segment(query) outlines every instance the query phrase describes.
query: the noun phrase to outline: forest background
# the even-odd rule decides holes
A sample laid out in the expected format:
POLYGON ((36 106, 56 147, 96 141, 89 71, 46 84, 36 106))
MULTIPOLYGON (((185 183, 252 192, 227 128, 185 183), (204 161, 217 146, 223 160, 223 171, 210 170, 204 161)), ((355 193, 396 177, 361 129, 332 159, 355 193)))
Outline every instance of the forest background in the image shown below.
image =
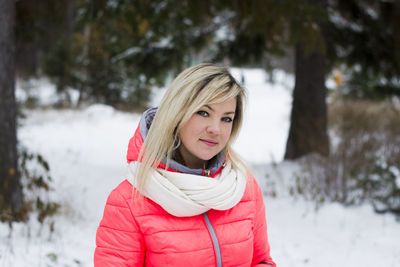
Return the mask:
POLYGON ((214 1, 140 0, 136 1, 118 0, 41 0, 0 0, 0 220, 6 222, 27 220, 31 211, 38 211, 42 220, 57 213, 60 208, 57 202, 47 201, 39 196, 34 199, 25 198, 23 193, 34 188, 47 191, 52 181, 41 175, 34 175, 28 168, 28 162, 35 161, 46 170, 50 168, 45 158, 33 151, 27 151, 17 145, 17 117, 25 111, 39 106, 36 97, 30 97, 23 103, 15 103, 15 81, 47 76, 56 86, 60 99, 51 108, 79 108, 95 103, 107 104, 121 110, 142 111, 147 107, 152 89, 165 86, 183 68, 202 62, 213 62, 229 67, 263 68, 267 73, 280 68, 295 76, 290 127, 284 159, 300 161, 306 168, 304 175, 293 178, 296 184, 291 193, 319 203, 330 201, 351 205, 370 203, 378 213, 400 214, 400 112, 399 107, 400 83, 400 1, 342 0, 258 0, 214 1), (327 90, 326 79, 334 77, 336 86, 327 90), (79 92, 77 101, 73 101, 71 88, 79 92))

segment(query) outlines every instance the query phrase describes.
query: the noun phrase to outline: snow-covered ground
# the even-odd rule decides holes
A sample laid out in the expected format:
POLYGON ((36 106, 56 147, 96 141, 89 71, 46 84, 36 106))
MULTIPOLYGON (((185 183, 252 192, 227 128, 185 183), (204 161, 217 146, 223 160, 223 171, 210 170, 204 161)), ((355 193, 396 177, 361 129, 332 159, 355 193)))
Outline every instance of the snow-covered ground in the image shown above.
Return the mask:
MULTIPOLYGON (((232 69, 233 74, 239 79, 243 70, 249 95, 247 118, 243 129, 235 145, 236 150, 253 166, 254 173, 266 195, 265 200, 272 256, 280 267, 304 266, 313 267, 339 266, 344 267, 366 267, 371 266, 396 267, 400 266, 400 247, 398 243, 400 236, 400 224, 390 215, 376 215, 369 206, 346 208, 337 204, 325 204, 316 211, 314 203, 292 198, 288 193, 288 185, 293 180, 293 176, 300 171, 296 163, 282 161, 289 124, 289 119, 293 78, 277 71, 276 76, 277 84, 267 83, 267 77, 262 70, 246 70, 232 69), (277 197, 269 196, 271 191, 276 191, 277 197)), ((95 231, 100 220, 107 195, 119 183, 124 179, 126 166, 125 155, 128 142, 137 125, 140 115, 116 111, 110 107, 102 105, 94 105, 82 110, 39 110, 27 111, 27 117, 23 122, 18 134, 20 143, 31 151, 39 152, 49 161, 54 182, 54 196, 62 205, 62 213, 55 218, 55 231, 50 235, 47 225, 41 228, 34 218, 27 224, 14 224, 11 235, 7 224, 0 224, 0 266, 93 266, 92 258, 95 246, 95 231)), ((154 96, 153 104, 158 102, 163 89, 154 96)))

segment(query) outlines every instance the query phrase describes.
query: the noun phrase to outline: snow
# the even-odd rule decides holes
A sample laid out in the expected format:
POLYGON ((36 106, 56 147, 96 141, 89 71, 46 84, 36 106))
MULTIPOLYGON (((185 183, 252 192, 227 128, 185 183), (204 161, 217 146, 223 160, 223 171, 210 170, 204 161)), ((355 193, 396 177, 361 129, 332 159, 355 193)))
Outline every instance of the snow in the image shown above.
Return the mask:
MULTIPOLYGON (((46 78, 42 78, 38 79, 34 78, 26 81, 24 80, 17 80, 16 85, 16 98, 21 102, 26 102, 27 100, 36 101, 39 106, 49 106, 53 104, 58 103, 61 99, 60 95, 57 92, 56 85, 46 78)), ((75 89, 69 87, 65 89, 65 93, 70 100, 72 105, 75 106, 77 105, 79 97, 79 91, 75 89)))
POLYGON ((290 110, 291 102, 291 89, 294 85, 292 77, 280 72, 275 73, 276 84, 267 83, 268 77, 263 70, 245 70, 231 69, 232 75, 239 81, 241 81, 241 71, 245 78, 245 86, 248 91, 249 97, 244 120, 243 128, 234 147, 248 162, 253 163, 281 161, 284 155, 286 141, 289 129, 290 110))
POLYGON ((118 61, 132 56, 142 51, 141 47, 134 46, 134 47, 129 48, 123 52, 117 55, 111 59, 111 62, 114 63, 118 61))
MULTIPOLYGON (((373 266, 400 267, 400 248, 397 243, 400 236, 400 225, 392 215, 376 215, 369 206, 353 207, 346 207, 336 204, 325 204, 317 209, 314 203, 290 196, 288 188, 293 184, 294 176, 301 170, 296 162, 282 161, 288 131, 293 77, 277 71, 274 76, 277 83, 269 83, 269 77, 261 70, 233 68, 232 73, 240 81, 243 73, 249 98, 245 125, 235 145, 236 150, 253 166, 253 171, 265 195, 265 201, 271 250, 271 255, 280 267, 298 266, 319 267, 340 266, 344 267, 373 266)), ((20 144, 26 147, 32 152, 39 152, 49 161, 54 184, 53 196, 62 204, 61 214, 55 218, 55 230, 51 234, 47 225, 41 226, 34 217, 26 224, 14 224, 11 234, 7 224, 0 224, 0 266, 93 266, 93 254, 95 246, 95 232, 101 217, 106 199, 111 190, 123 180, 126 172, 125 155, 129 139, 133 134, 141 114, 121 112, 104 105, 93 105, 80 110, 25 110, 26 116, 18 133, 20 144)), ((164 89, 155 94, 152 104, 157 104, 164 89)))

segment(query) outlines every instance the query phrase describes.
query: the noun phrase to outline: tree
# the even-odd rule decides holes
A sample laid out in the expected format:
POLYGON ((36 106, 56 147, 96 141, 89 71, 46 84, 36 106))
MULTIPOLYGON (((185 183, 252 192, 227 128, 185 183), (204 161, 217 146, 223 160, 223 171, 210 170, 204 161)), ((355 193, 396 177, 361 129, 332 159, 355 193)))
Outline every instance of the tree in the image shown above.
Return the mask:
MULTIPOLYGON (((54 1, 50 0, 20 0, 16 2, 16 67, 17 75, 28 77, 34 75, 42 74, 45 61, 48 60, 49 54, 60 53, 60 46, 65 45, 70 45, 68 39, 72 33, 74 0, 71 1, 65 0, 54 1)), ((64 75, 63 70, 56 69, 51 71, 61 73, 60 76, 64 75)), ((53 63, 52 67, 62 68, 63 64, 55 67, 53 63)))
POLYGON ((323 34, 324 23, 321 21, 326 13, 326 7, 325 0, 308 0, 308 3, 314 8, 321 8, 312 12, 308 12, 307 20, 311 26, 307 32, 307 39, 314 36, 315 41, 307 44, 303 35, 298 39, 295 49, 295 87, 293 93, 293 101, 290 122, 290 128, 286 148, 285 159, 294 159, 310 153, 318 153, 325 156, 329 155, 329 139, 327 133, 327 119, 326 96, 325 77, 327 69, 327 61, 325 51, 325 40, 323 34))
POLYGON ((188 54, 199 47, 205 46, 208 33, 206 25, 209 20, 207 5, 196 1, 159 0, 151 1, 142 0, 138 1, 118 1, 112 2, 87 0, 81 2, 83 9, 87 11, 79 21, 80 27, 76 27, 77 51, 86 51, 75 59, 81 60, 81 64, 75 64, 75 72, 84 73, 84 77, 77 77, 77 87, 81 89, 81 95, 84 100, 94 99, 108 104, 117 105, 124 102, 130 106, 139 107, 146 106, 151 86, 160 86, 164 84, 167 73, 179 70, 190 61, 188 54), (81 45, 78 40, 82 40, 81 45))
POLYGON ((16 107, 14 91, 15 83, 15 59, 14 55, 15 43, 14 28, 15 30, 15 1, 11 0, 0 0, 0 220, 6 220, 10 221, 22 206, 22 191, 20 183, 20 178, 17 163, 16 114, 16 107))
POLYGON ((381 0, 377 1, 363 0, 335 0, 331 5, 331 20, 328 38, 330 44, 335 44, 337 53, 331 53, 328 57, 339 63, 347 65, 346 76, 351 76, 343 93, 352 97, 378 99, 395 95, 400 96, 400 1, 389 1, 381 0))
POLYGON ((328 1, 308 0, 309 4, 320 5, 324 11, 320 17, 314 15, 319 13, 314 11, 313 16, 308 19, 317 26, 315 32, 323 42, 323 47, 311 53, 304 53, 303 45, 296 45, 296 81, 291 118, 291 124, 285 158, 295 158, 308 153, 307 150, 325 155, 329 153, 329 142, 326 133, 326 114, 325 99, 326 91, 323 78, 329 68, 335 64, 342 64, 346 65, 349 81, 343 93, 355 97, 378 99, 400 94, 400 1, 371 1, 367 0, 357 1, 353 0, 349 1, 342 0, 328 1), (313 123, 308 119, 312 113, 313 123), (309 74, 305 73, 308 68, 309 74), (308 88, 308 93, 304 90, 308 88))
POLYGON ((121 107, 141 108, 147 105, 151 87, 164 85, 167 75, 180 70, 192 60, 190 53, 206 45, 211 32, 208 27, 212 12, 207 2, 167 0, 110 1, 102 0, 61 0, 57 1, 47 0, 40 1, 22 0, 17 2, 18 19, 17 30, 19 52, 21 60, 28 59, 28 64, 19 63, 20 73, 25 73, 36 69, 32 74, 41 73, 51 78, 61 93, 65 87, 80 89, 80 102, 99 102, 121 107), (23 70, 27 66, 32 66, 27 70, 23 70))
POLYGON ((310 52, 306 50, 304 42, 296 45, 295 58, 295 87, 293 93, 293 100, 290 122, 290 128, 286 148, 285 159, 294 159, 313 152, 325 155, 329 155, 329 140, 327 134, 327 115, 325 99, 326 99, 325 75, 326 71, 326 60, 324 56, 321 52, 310 52))
POLYGON ((281 1, 265 0, 248 1, 230 1, 222 8, 229 8, 235 15, 231 20, 231 27, 234 37, 229 39, 225 39, 220 42, 218 58, 228 57, 236 64, 256 63, 265 62, 268 55, 283 55, 286 47, 295 47, 295 70, 296 82, 293 94, 293 102, 291 116, 291 124, 287 144, 285 158, 292 159, 311 153, 319 153, 325 155, 329 154, 329 141, 327 133, 327 127, 325 74, 329 67, 326 58, 325 38, 322 31, 328 19, 326 0, 285 0, 281 1))

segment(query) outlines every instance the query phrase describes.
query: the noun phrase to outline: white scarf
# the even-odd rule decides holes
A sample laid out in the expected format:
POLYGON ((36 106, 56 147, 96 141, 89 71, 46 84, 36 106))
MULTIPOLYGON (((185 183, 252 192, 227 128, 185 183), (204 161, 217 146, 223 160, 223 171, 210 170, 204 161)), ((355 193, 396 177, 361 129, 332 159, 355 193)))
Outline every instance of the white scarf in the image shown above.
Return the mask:
MULTIPOLYGON (((172 215, 179 217, 187 217, 201 214, 211 209, 220 210, 227 210, 235 206, 241 199, 244 193, 246 185, 246 178, 241 172, 235 171, 229 162, 219 174, 212 178, 197 175, 173 172, 158 169, 149 176, 142 194, 161 206, 166 211, 172 215)), ((133 186, 137 185, 136 173, 140 163, 136 162, 130 162, 128 169, 128 180, 133 186)))

